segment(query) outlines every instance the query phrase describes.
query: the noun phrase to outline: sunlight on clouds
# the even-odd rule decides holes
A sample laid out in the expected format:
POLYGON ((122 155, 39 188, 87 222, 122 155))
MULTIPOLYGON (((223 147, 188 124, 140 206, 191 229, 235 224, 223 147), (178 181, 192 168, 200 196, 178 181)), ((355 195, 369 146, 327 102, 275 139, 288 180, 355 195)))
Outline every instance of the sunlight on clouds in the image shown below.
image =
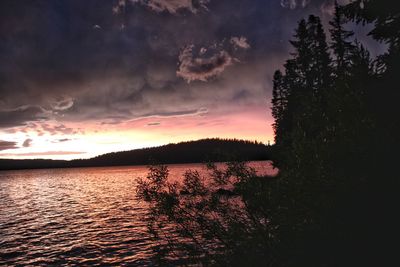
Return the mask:
MULTIPOLYGON (((251 140, 257 140, 266 143, 273 141, 273 133, 269 121, 273 120, 268 117, 264 106, 245 108, 241 108, 228 114, 223 111, 210 112, 204 108, 190 116, 154 116, 113 124, 104 125, 98 122, 86 123, 85 134, 52 134, 48 132, 40 136, 34 128, 30 131, 2 134, 2 139, 16 143, 17 149, 1 151, 0 158, 31 158, 64 159, 89 158, 106 153, 161 145, 205 138, 212 138, 216 136, 223 138, 241 138, 251 140), (24 147, 23 143, 29 140, 30 146, 24 147)), ((65 125, 72 128, 83 126, 78 124, 65 125)))

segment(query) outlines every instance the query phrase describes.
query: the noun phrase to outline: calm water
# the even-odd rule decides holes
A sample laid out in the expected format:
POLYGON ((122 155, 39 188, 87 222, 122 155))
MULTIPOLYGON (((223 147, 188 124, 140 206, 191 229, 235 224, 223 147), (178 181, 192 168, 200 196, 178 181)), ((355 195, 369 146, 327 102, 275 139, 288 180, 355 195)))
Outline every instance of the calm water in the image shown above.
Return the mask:
MULTIPOLYGON (((11 266, 44 265, 93 265, 144 266, 152 265, 153 248, 156 244, 152 243, 149 235, 146 231, 146 224, 144 220, 146 213, 146 206, 135 199, 135 178, 140 177, 145 177, 148 171, 147 167, 139 166, 135 167, 116 167, 42 170, 10 171, 0 172, 0 265, 11 266)), ((196 169, 204 172, 204 167, 199 164, 170 165, 170 176, 177 179, 188 169, 196 169)), ((264 174, 274 173, 269 162, 252 162, 251 165, 264 174)))

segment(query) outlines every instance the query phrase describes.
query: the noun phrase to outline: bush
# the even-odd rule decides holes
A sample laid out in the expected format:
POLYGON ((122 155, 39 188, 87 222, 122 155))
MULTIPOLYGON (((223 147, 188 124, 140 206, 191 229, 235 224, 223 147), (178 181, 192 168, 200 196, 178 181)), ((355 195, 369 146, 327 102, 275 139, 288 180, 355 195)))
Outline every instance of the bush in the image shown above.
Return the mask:
POLYGON ((220 266, 248 266, 263 265, 274 260, 272 253, 276 242, 276 234, 277 228, 267 216, 275 205, 272 201, 272 185, 276 184, 274 177, 257 177, 255 170, 249 167, 244 162, 232 162, 223 167, 219 167, 214 164, 207 165, 207 175, 203 175, 196 171, 187 170, 181 182, 169 182, 168 177, 169 173, 167 166, 153 166, 149 168, 149 172, 146 179, 138 179, 137 194, 138 198, 145 201, 149 204, 150 212, 148 219, 148 230, 161 245, 164 253, 161 257, 165 265, 167 260, 185 259, 185 263, 220 266))

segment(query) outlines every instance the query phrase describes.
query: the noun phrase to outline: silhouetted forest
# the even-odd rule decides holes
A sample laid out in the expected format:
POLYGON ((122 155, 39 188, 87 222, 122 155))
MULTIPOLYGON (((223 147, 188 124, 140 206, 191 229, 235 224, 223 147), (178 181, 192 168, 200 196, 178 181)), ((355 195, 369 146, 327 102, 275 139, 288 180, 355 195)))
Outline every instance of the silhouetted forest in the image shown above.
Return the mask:
POLYGON ((319 17, 312 15, 298 23, 291 45, 294 49, 282 70, 275 71, 272 105, 275 136, 274 163, 280 170, 276 177, 261 179, 250 169, 242 165, 230 164, 226 170, 218 170, 215 166, 210 168, 211 187, 205 183, 200 174, 187 171, 182 185, 174 185, 167 182, 168 172, 164 167, 152 168, 146 180, 140 180, 138 196, 150 203, 151 211, 149 229, 158 239, 164 232, 159 223, 164 220, 177 226, 178 233, 193 242, 185 246, 170 242, 165 251, 182 253, 195 262, 201 262, 205 265, 228 266, 391 266, 397 261, 395 246, 399 222, 396 215, 398 208, 398 177, 397 162, 399 127, 400 44, 400 6, 396 1, 384 0, 356 0, 345 6, 335 5, 335 12, 329 28, 330 36, 329 41, 319 17), (372 29, 369 35, 374 39, 387 45, 388 51, 374 58, 349 29, 349 21, 361 24, 372 23, 372 29), (227 186, 232 189, 231 193, 237 197, 235 201, 219 196, 216 189, 227 186), (239 197, 243 205, 236 205, 239 197))
POLYGON ((319 18, 312 15, 306 20, 300 20, 291 43, 294 50, 284 66, 284 71, 275 71, 272 106, 277 154, 274 163, 280 168, 280 179, 285 181, 285 196, 280 199, 281 205, 287 205, 290 224, 281 230, 290 238, 281 240, 287 259, 296 259, 289 265, 306 266, 367 266, 374 262, 377 266, 388 260, 390 248, 378 245, 386 243, 391 239, 388 230, 393 222, 387 209, 394 208, 394 188, 397 188, 394 151, 397 146, 399 114, 400 54, 400 18, 399 5, 394 5, 394 1, 358 0, 343 7, 335 5, 335 13, 329 29, 331 40, 327 39, 319 18), (374 25, 369 35, 375 39, 388 45, 388 52, 373 59, 366 48, 354 38, 354 33, 346 28, 348 22, 370 23, 374 25))
POLYGON ((23 169, 52 168, 86 167, 107 166, 141 165, 156 164, 191 163, 200 163, 236 160, 267 160, 271 159, 272 146, 268 146, 256 141, 249 141, 234 139, 216 139, 205 139, 194 141, 184 142, 156 147, 146 148, 127 151, 110 153, 98 156, 93 158, 67 161, 65 160, 46 160, 42 159, 28 160, 18 160, 0 159, 0 170, 23 169))

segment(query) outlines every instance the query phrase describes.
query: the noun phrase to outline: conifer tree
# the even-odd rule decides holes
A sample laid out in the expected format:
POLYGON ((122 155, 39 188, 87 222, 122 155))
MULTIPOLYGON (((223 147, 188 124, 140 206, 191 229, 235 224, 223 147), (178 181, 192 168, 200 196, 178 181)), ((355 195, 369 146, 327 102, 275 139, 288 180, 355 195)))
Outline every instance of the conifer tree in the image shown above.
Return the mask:
MULTIPOLYGON (((276 138, 282 149, 293 152, 284 160, 290 161, 297 166, 301 165, 300 161, 308 162, 308 164, 315 164, 317 155, 316 150, 317 142, 320 138, 317 136, 322 132, 327 115, 326 109, 327 95, 331 82, 331 60, 328 51, 328 47, 325 34, 320 19, 312 14, 307 21, 301 19, 295 32, 294 39, 290 42, 294 48, 294 52, 291 54, 293 58, 288 60, 285 65, 285 73, 283 77, 279 77, 279 88, 285 88, 285 93, 286 103, 284 108, 279 108, 277 101, 273 98, 273 110, 278 114, 274 116, 281 119, 276 125, 277 134, 276 138)), ((278 86, 277 81, 274 86, 278 86)))
POLYGON ((331 37, 331 42, 330 47, 334 55, 335 70, 336 78, 343 79, 344 75, 348 74, 351 62, 351 55, 355 47, 349 39, 354 36, 354 32, 345 29, 345 25, 348 21, 344 15, 342 9, 335 0, 335 11, 333 19, 329 23, 332 28, 330 29, 331 37))
POLYGON ((283 115, 286 108, 287 96, 282 83, 283 83, 283 76, 281 71, 277 70, 274 74, 273 79, 272 103, 272 115, 275 121, 273 125, 274 130, 275 134, 275 142, 276 144, 280 143, 279 137, 280 138, 281 137, 283 128, 282 130, 283 124, 282 126, 283 115))

